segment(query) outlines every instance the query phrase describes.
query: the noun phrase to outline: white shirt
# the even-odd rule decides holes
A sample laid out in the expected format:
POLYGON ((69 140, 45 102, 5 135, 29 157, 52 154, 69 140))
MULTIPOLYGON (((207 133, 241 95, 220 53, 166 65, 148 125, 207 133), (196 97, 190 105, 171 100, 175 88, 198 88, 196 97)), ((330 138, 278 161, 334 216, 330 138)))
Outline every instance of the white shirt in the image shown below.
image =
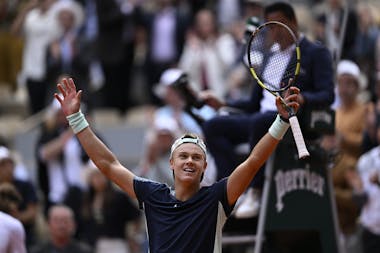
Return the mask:
POLYGON ((380 186, 374 184, 370 182, 370 176, 374 173, 380 174, 380 146, 379 146, 372 149, 366 153, 361 156, 358 162, 357 167, 359 173, 363 182, 363 189, 367 192, 368 196, 368 200, 366 204, 363 208, 360 216, 360 220, 363 226, 375 234, 380 235, 380 186))
POLYGON ((76 137, 72 137, 66 144, 63 151, 64 153, 64 161, 60 161, 59 159, 54 159, 47 162, 48 164, 49 192, 49 200, 56 203, 59 203, 63 201, 66 194, 69 186, 77 186, 83 189, 87 187, 82 175, 84 164, 81 158, 81 149, 76 137))
POLYGON ((26 253, 25 240, 25 232, 23 226, 21 222, 15 218, 1 211, 0 212, 0 253, 26 253))
MULTIPOLYGON (((291 58, 293 50, 295 50, 295 46, 291 46, 284 50, 280 50, 279 44, 274 44, 270 50, 272 54, 268 60, 267 64, 262 75, 264 83, 267 82, 273 85, 278 85, 278 88, 280 88, 280 83, 283 75, 291 58), (280 65, 279 62, 284 62, 280 65)), ((263 97, 260 103, 260 112, 274 111, 278 111, 275 104, 275 97, 269 91, 263 90, 263 97)))
POLYGON ((30 11, 26 16, 23 28, 24 30, 24 38, 25 42, 24 45, 22 71, 23 78, 30 78, 36 81, 42 81, 46 74, 46 54, 48 45, 57 37, 59 31, 53 11, 48 11, 42 14, 40 10, 36 8, 30 11))
POLYGON ((234 41, 231 35, 227 33, 223 33, 214 41, 200 41, 194 45, 194 44, 187 42, 185 46, 179 62, 179 67, 189 74, 189 79, 193 81, 190 84, 193 89, 198 92, 202 90, 202 80, 201 67, 203 63, 207 78, 208 87, 214 94, 220 98, 224 98, 228 90, 226 82, 226 78, 228 71, 232 65, 235 58, 235 46, 234 41))

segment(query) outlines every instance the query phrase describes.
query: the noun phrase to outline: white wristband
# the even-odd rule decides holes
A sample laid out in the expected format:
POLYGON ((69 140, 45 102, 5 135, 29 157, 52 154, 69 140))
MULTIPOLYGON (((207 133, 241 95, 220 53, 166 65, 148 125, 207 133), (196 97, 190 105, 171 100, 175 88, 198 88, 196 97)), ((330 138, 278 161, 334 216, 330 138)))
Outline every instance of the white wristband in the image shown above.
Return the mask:
POLYGON ((290 124, 284 121, 280 118, 280 114, 279 116, 278 114, 275 120, 272 124, 268 131, 271 136, 278 140, 281 140, 286 133, 290 125, 290 124))
POLYGON ((66 117, 74 133, 75 134, 79 133, 87 127, 89 126, 89 124, 81 111, 76 112, 78 113, 74 113, 66 117))

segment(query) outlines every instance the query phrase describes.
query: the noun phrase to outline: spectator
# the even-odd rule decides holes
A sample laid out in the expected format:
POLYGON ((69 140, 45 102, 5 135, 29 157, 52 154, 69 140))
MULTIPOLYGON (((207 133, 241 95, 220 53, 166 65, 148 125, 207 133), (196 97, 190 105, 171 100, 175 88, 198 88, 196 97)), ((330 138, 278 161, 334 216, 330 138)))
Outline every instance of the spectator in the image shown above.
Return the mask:
POLYGON ((0 233, 1 237, 0 244, 0 252, 19 253, 26 253, 25 238, 25 231, 21 222, 16 218, 18 215, 18 206, 21 201, 21 196, 14 186, 8 183, 0 183, 0 233))
POLYGON ((117 189, 95 166, 92 162, 90 162, 86 173, 86 178, 88 182, 88 190, 86 194, 84 208, 83 239, 90 245, 94 245, 96 253, 120 253, 137 252, 133 250, 142 242, 133 241, 140 231, 138 231, 140 220, 139 218, 140 214, 136 204, 123 192, 117 189), (128 227, 134 229, 134 235, 126 233, 128 227))
POLYGON ((380 72, 378 72, 376 78, 376 82, 374 88, 374 101, 370 101, 368 104, 368 112, 366 116, 366 122, 365 131, 363 139, 362 152, 364 153, 377 146, 378 146, 377 137, 377 133, 376 122, 380 116, 380 72))
POLYGON ((362 252, 362 244, 360 228, 358 222, 361 210, 367 198, 363 185, 362 180, 356 168, 357 161, 362 153, 362 143, 368 110, 366 105, 358 99, 360 93, 365 87, 360 78, 360 70, 357 64, 349 60, 341 60, 337 67, 338 97, 340 104, 336 109, 335 135, 325 136, 321 144, 326 149, 329 151, 337 152, 332 168, 332 176, 335 195, 342 242, 346 252, 362 252))
MULTIPOLYGON (((365 153, 360 157, 357 165, 357 169, 363 182, 363 188, 368 196, 368 200, 361 211, 360 222, 363 228, 362 235, 363 249, 363 253, 367 253, 380 252, 380 178, 380 158, 379 154, 380 150, 380 146, 377 146, 365 153)), ((379 121, 377 121, 377 127, 376 134, 379 144, 380 142, 380 128, 379 121)))
MULTIPOLYGON (((73 0, 69 0, 65 1, 60 1, 55 4, 54 9, 55 17, 57 21, 58 28, 62 31, 59 37, 54 40, 48 45, 47 60, 47 72, 49 83, 53 83, 64 73, 73 77, 77 80, 79 88, 87 92, 89 89, 88 85, 89 81, 89 68, 92 57, 90 44, 85 37, 82 31, 84 16, 83 8, 80 4, 73 0)), ((88 98, 84 98, 83 102, 89 105, 88 98)), ((53 92, 50 89, 50 94, 53 92)))
POLYGON ((5 0, 0 3, 0 46, 0 88, 8 88, 11 93, 15 92, 17 89, 17 75, 20 69, 21 65, 22 43, 21 39, 11 34, 11 26, 14 21, 16 15, 23 1, 15 1, 5 0))
POLYGON ((37 245, 31 249, 30 253, 48 253, 52 252, 69 253, 88 253, 92 252, 91 247, 81 242, 75 240, 73 237, 75 233, 76 225, 73 211, 69 207, 61 205, 54 205, 49 208, 48 215, 48 224, 49 238, 46 242, 42 242, 37 245))
POLYGON ((227 73, 231 68, 236 56, 236 50, 232 34, 219 32, 214 14, 211 10, 203 9, 196 14, 194 23, 193 30, 188 33, 186 40, 184 49, 179 62, 179 67, 188 73, 191 83, 193 89, 197 92, 204 90, 210 90, 215 93, 218 98, 224 99, 228 92, 225 80, 227 76, 227 73))
POLYGON ((376 41, 380 34, 380 30, 375 21, 374 14, 376 10, 370 3, 366 2, 361 2, 357 4, 358 25, 358 29, 357 33, 355 37, 355 56, 356 62, 360 67, 361 71, 368 81, 367 89, 368 89, 372 96, 375 96, 376 66, 375 62, 376 56, 376 41))
MULTIPOLYGON (((88 159, 77 140, 68 126, 65 118, 57 102, 53 101, 50 106, 45 119, 41 127, 40 135, 37 138, 36 149, 35 153, 36 157, 38 173, 38 182, 44 198, 45 208, 44 212, 45 214, 51 205, 65 203, 72 209, 75 215, 77 223, 81 229, 80 213, 84 188, 86 188, 86 184, 80 176, 84 166, 88 163, 88 159)), ((78 228, 78 233, 81 231, 78 228)))
POLYGON ((316 19, 318 30, 316 37, 317 40, 322 42, 330 49, 335 61, 339 61, 341 59, 346 59, 355 60, 355 37, 358 31, 358 19, 355 10, 350 6, 344 4, 344 1, 340 0, 327 0, 322 12, 317 14, 316 19), (345 23, 345 15, 347 15, 347 22, 345 23), (343 27, 346 30, 342 31, 343 27))
POLYGON ((104 103, 103 107, 111 108, 116 110, 122 115, 132 106, 131 102, 132 98, 130 96, 131 70, 133 63, 135 42, 135 28, 139 11, 138 6, 135 5, 135 1, 101 0, 95 0, 97 13, 98 27, 96 45, 97 50, 96 53, 101 65, 105 80, 105 85, 102 87, 101 94, 104 94, 104 103))
POLYGON ((26 244, 28 248, 35 243, 36 238, 35 227, 35 222, 37 215, 39 205, 37 197, 36 189, 32 183, 28 181, 24 181, 14 178, 15 161, 9 149, 0 145, 0 183, 9 183, 14 186, 21 196, 21 201, 18 206, 18 210, 16 218, 21 221, 24 227, 26 234, 26 244))
POLYGON ((354 166, 362 152, 362 147, 363 137, 365 129, 366 119, 368 112, 368 106, 358 99, 358 95, 365 87, 365 83, 362 82, 360 76, 361 74, 358 65, 351 61, 347 60, 343 60, 338 63, 337 70, 338 99, 340 103, 336 109, 336 132, 340 152, 346 162, 354 166))
POLYGON ((184 48, 185 35, 189 26, 189 18, 187 14, 179 11, 174 0, 159 0, 155 2, 153 12, 145 12, 143 15, 142 24, 144 29, 146 48, 147 49, 145 62, 148 86, 149 102, 154 105, 160 105, 163 104, 153 91, 153 87, 157 84, 163 71, 176 66, 184 48))
POLYGON ((22 34, 24 41, 21 75, 22 78, 25 82, 28 94, 30 113, 34 114, 44 109, 48 102, 48 96, 49 84, 47 80, 46 57, 47 50, 49 43, 59 36, 59 31, 54 16, 54 12, 52 7, 56 0, 33 0, 27 2, 14 21, 11 28, 12 34, 22 34))

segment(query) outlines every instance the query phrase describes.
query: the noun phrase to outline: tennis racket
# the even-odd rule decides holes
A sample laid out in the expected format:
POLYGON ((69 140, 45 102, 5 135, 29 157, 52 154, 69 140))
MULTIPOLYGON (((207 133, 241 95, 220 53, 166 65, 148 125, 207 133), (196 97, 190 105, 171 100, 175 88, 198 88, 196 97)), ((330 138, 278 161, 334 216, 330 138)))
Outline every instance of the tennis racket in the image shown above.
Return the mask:
POLYGON ((259 26, 251 35, 247 44, 247 59, 250 72, 256 81, 261 87, 269 92, 276 97, 280 97, 289 114, 289 120, 300 159, 307 157, 310 155, 306 147, 302 132, 297 118, 293 108, 289 107, 281 96, 289 87, 295 84, 300 71, 300 58, 301 56, 297 38, 289 27, 283 23, 276 21, 269 21, 259 26))

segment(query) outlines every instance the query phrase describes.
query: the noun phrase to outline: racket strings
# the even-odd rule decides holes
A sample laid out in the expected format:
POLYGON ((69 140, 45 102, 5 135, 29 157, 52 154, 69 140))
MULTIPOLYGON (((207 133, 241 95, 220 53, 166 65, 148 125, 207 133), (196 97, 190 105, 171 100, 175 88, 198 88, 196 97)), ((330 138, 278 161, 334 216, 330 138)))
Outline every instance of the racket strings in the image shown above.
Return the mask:
POLYGON ((283 91, 289 87, 289 79, 295 76, 297 65, 297 57, 295 47, 295 41, 293 35, 283 26, 276 24, 271 24, 259 28, 259 29, 254 32, 248 45, 248 57, 249 67, 253 69, 259 79, 262 81, 266 88, 275 92, 283 91))

